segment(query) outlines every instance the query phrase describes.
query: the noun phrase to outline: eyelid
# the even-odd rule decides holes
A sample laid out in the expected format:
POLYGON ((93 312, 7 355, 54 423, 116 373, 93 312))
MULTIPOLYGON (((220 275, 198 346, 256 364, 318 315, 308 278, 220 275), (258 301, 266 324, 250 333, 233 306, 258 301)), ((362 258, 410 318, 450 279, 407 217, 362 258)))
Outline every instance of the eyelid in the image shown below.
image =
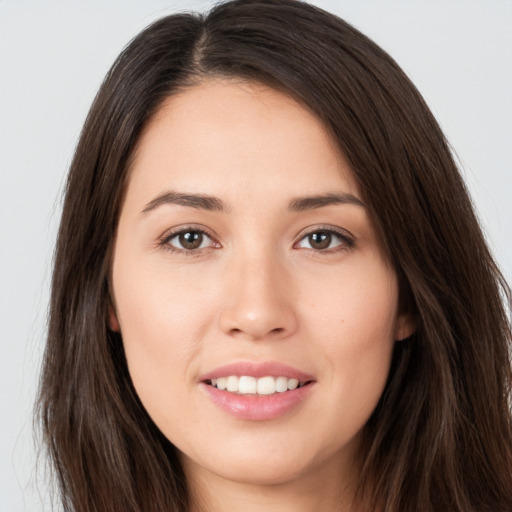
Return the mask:
POLYGON ((221 245, 216 238, 205 226, 190 224, 188 225, 183 225, 172 228, 164 233, 158 240, 158 246, 172 253, 177 253, 186 256, 195 256, 203 253, 203 252, 213 248, 219 248, 221 245), (209 238, 213 242, 210 246, 202 248, 188 250, 183 248, 183 249, 170 245, 169 241, 182 233, 186 233, 187 232, 198 232, 209 238))
POLYGON ((351 233, 344 229, 336 226, 328 225, 318 225, 307 228, 297 235, 296 239, 297 241, 293 244, 294 248, 312 251, 316 253, 322 253, 326 254, 338 252, 351 249, 356 245, 355 238, 351 233), (304 248, 297 247, 300 242, 310 235, 318 232, 330 233, 338 237, 342 243, 333 248, 322 249, 304 248))
MULTIPOLYGON (((208 250, 222 247, 216 238, 205 226, 191 224, 178 226, 166 231, 159 239, 158 246, 170 252, 185 256, 197 256, 208 250), (207 247, 195 249, 183 249, 170 245, 169 241, 180 234, 187 232, 198 232, 209 238, 212 243, 207 247)), ((355 238, 351 233, 344 229, 336 226, 328 225, 316 225, 305 229, 297 235, 296 240, 293 244, 293 248, 311 251, 316 253, 329 254, 345 251, 355 247, 355 238), (317 232, 321 232, 333 234, 342 242, 333 248, 319 249, 297 247, 303 240, 310 235, 317 232)))

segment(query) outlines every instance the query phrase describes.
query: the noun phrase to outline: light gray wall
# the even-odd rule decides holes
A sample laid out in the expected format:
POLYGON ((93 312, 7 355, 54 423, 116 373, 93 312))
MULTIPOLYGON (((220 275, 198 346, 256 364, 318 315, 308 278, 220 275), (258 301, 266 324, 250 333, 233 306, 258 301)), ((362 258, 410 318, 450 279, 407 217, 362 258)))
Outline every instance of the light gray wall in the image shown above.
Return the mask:
MULTIPOLYGON (((60 211, 60 194, 65 174, 85 115, 104 74, 120 50, 137 32, 154 19, 176 10, 201 10, 212 3, 208 1, 111 0, 82 2, 67 0, 0 0, 0 401, 0 512, 40 511, 49 487, 42 478, 37 489, 34 468, 36 460, 32 437, 30 416, 43 344, 52 250, 60 211)), ((315 4, 337 13, 373 38, 395 57, 423 93, 457 152, 477 208, 496 256, 510 282, 512 275, 512 77, 512 0, 316 0, 315 4)))

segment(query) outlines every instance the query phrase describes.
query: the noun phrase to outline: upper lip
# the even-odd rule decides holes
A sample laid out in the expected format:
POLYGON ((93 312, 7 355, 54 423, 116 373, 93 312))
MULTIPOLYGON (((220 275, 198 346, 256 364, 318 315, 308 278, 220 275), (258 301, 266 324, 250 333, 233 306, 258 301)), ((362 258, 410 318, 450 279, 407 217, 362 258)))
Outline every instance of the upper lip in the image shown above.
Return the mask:
POLYGON ((297 379, 301 382, 306 382, 315 380, 313 375, 309 374, 298 369, 283 363, 272 361, 257 363, 246 361, 241 361, 222 366, 214 369, 203 374, 199 377, 199 381, 207 381, 221 377, 233 376, 252 376, 258 378, 268 376, 280 376, 297 379))

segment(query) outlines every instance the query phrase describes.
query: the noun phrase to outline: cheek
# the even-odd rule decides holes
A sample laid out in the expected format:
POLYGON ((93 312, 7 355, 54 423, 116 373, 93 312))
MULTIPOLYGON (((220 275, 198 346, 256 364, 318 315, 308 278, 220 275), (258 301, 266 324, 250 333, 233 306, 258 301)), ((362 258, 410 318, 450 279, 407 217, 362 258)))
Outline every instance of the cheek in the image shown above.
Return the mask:
POLYGON ((398 304, 398 287, 394 272, 378 260, 372 264, 367 264, 344 269, 329 281, 323 280, 323 288, 318 287, 319 281, 309 283, 310 288, 307 294, 318 299, 309 302, 303 313, 308 319, 309 332, 307 337, 317 339, 319 353, 323 355, 323 365, 330 368, 328 387, 333 391, 333 398, 344 404, 343 409, 336 413, 346 417, 348 409, 356 421, 366 421, 380 398, 388 376, 393 347, 398 304))
POLYGON ((378 257, 353 259, 353 264, 331 269, 327 276, 315 275, 313 279, 304 279, 298 302, 303 304, 301 313, 321 339, 325 341, 327 350, 335 353, 347 349, 363 352, 377 350, 382 343, 393 339, 398 310, 398 286, 394 272, 378 257))
POLYGON ((198 301, 198 297, 205 297, 205 292, 197 279, 190 279, 185 275, 170 272, 158 262, 151 266, 146 260, 144 266, 135 258, 126 257, 118 261, 114 267, 113 284, 117 312, 130 375, 136 390, 145 406, 152 416, 157 416, 163 399, 167 407, 173 407, 175 402, 168 398, 180 396, 171 392, 189 380, 188 370, 200 348, 200 341, 209 322, 206 311, 204 299, 198 301))

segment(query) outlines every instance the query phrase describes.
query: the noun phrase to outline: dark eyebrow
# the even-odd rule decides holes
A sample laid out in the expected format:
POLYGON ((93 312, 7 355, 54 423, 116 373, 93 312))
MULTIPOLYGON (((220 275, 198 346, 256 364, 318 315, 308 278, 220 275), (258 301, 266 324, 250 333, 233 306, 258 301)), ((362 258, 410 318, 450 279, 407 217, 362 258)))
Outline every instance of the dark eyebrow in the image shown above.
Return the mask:
POLYGON ((222 211, 226 210, 224 202, 220 199, 212 196, 201 194, 192 194, 169 191, 158 196, 146 204, 141 213, 144 215, 164 204, 173 204, 212 211, 222 211))
POLYGON ((365 206, 363 202, 360 199, 353 195, 348 193, 328 193, 322 195, 303 197, 296 198, 290 202, 289 207, 290 211, 299 212, 320 208, 326 206, 340 204, 351 204, 363 207, 365 206))

